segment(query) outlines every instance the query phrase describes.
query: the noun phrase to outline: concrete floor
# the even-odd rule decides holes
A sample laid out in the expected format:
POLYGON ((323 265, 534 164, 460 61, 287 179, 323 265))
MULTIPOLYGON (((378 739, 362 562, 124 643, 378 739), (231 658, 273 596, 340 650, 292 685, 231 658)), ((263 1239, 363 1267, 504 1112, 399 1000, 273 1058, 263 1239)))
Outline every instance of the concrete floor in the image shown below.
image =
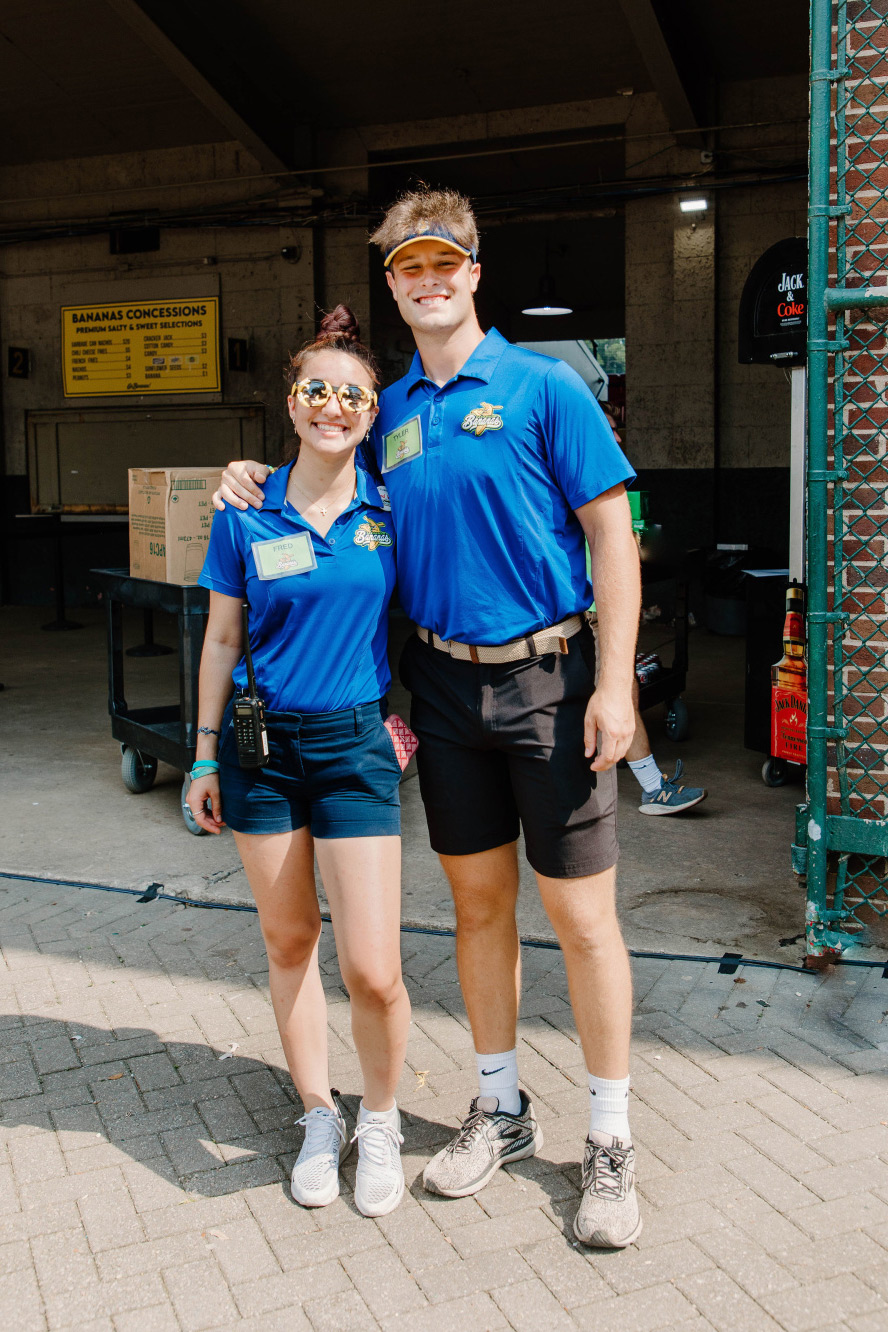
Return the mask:
MULTIPOLYGON (((154 788, 144 795, 131 795, 121 783, 119 747, 111 738, 108 714, 105 625, 100 610, 77 610, 81 630, 57 635, 40 631, 52 614, 45 608, 7 608, 0 612, 0 682, 2 821, 0 828, 0 870, 129 886, 159 881, 169 893, 220 900, 251 901, 230 834, 198 838, 188 834, 178 810, 182 775, 162 764, 154 788)), ((698 628, 691 638, 691 669, 686 698, 691 713, 692 737, 679 745, 664 736, 661 708, 646 715, 656 757, 670 775, 679 756, 684 760, 687 782, 709 787, 709 800, 683 817, 647 818, 638 814, 639 789, 630 771, 620 771, 620 910, 629 947, 676 952, 743 951, 746 956, 799 961, 805 897, 789 867, 794 811, 803 787, 766 788, 760 777, 762 757, 742 748, 744 644, 742 639, 718 637, 698 628)), ((403 916, 406 923, 451 926, 452 909, 446 882, 429 845, 413 764, 402 786, 404 838, 403 916)), ((129 706, 174 701, 177 693, 175 657, 126 661, 129 706)), ((522 936, 552 938, 529 868, 524 865, 519 913, 522 936)), ((172 624, 157 621, 157 641, 175 642, 172 624)), ((132 613, 127 642, 140 642, 141 618, 132 613)), ((392 709, 409 715, 406 695, 396 687, 392 709)), ((395 625, 393 656, 407 627, 395 625)), ((647 630, 652 644, 660 631, 647 630)))

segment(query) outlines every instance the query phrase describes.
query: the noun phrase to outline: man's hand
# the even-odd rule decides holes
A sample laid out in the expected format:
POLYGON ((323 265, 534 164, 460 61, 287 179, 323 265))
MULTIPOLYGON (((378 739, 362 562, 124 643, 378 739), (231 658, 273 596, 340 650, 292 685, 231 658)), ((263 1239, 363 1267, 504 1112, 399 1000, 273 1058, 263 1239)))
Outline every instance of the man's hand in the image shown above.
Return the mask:
POLYGON ((251 460, 235 460, 230 462, 222 475, 222 481, 219 489, 213 493, 212 500, 216 509, 222 511, 226 503, 244 511, 249 506, 260 509, 265 497, 260 487, 270 473, 270 468, 264 464, 251 460))
POLYGON ((606 692, 599 687, 591 696, 585 713, 584 730, 585 754, 587 758, 595 757, 590 766, 593 772, 605 771, 614 766, 627 752, 635 731, 635 717, 630 689, 618 692, 606 692))

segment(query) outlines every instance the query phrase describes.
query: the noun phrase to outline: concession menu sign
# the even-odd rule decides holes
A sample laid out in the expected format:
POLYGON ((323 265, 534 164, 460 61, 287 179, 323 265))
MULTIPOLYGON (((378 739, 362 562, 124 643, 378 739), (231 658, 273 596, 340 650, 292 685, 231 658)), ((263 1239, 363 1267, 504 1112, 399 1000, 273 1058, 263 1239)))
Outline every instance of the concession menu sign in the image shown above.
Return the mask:
POLYGON ((219 297, 201 297, 193 300, 185 299, 95 304, 61 308, 64 394, 65 398, 216 392, 220 389, 219 346, 219 297))

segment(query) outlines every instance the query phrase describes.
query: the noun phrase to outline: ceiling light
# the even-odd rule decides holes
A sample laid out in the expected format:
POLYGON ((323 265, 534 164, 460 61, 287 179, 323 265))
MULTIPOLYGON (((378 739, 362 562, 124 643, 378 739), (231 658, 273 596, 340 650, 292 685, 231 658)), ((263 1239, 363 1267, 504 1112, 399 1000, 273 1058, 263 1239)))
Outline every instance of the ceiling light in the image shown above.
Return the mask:
POLYGON ((539 299, 538 304, 522 309, 522 314, 532 316, 561 316, 573 313, 572 308, 558 303, 555 295, 553 279, 546 273, 540 280, 539 299))
POLYGON ((687 198, 680 200, 680 210, 685 213, 706 211, 708 208, 708 201, 704 198, 687 198))

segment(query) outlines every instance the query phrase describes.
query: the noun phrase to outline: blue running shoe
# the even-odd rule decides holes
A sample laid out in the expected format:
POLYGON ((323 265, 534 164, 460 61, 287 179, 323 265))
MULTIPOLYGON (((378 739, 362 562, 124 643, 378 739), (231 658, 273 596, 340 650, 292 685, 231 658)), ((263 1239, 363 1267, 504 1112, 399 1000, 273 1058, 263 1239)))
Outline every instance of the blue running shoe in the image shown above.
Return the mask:
POLYGON ((681 786, 679 782, 683 769, 682 761, 678 760, 673 778, 669 779, 663 773, 663 782, 658 791, 643 793, 639 809, 642 814, 651 815, 667 815, 683 812, 701 803, 707 796, 706 789, 681 786))

